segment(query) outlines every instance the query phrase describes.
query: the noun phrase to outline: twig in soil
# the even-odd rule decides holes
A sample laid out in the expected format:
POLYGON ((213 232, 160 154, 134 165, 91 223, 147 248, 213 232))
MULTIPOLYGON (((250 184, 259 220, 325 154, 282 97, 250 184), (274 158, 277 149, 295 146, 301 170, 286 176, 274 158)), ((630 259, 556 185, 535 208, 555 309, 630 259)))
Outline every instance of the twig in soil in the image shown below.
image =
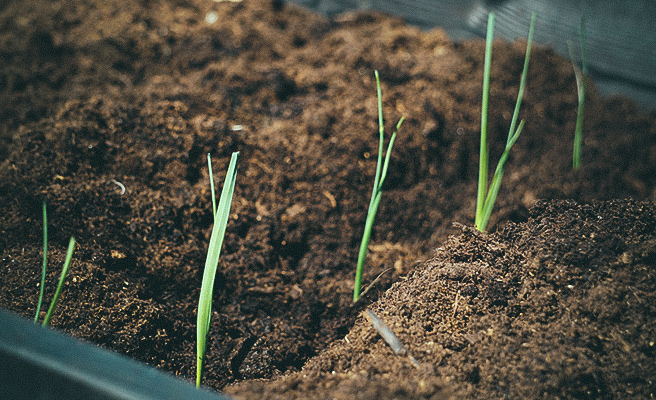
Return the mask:
MULTIPOLYGON (((56 290, 42 324, 44 326, 48 325, 53 315, 59 300, 68 271, 70 267, 75 246, 75 241, 74 237, 70 237, 69 243, 65 260, 56 290)), ((40 291, 34 322, 37 323, 43 299, 47 265, 47 210, 46 203, 43 201, 43 231, 44 235, 43 246, 43 256, 42 275, 40 291)))
POLYGON ((457 308, 459 303, 460 297, 460 290, 458 290, 457 294, 456 292, 456 297, 455 297, 453 309, 452 318, 454 318, 457 312, 457 308))
POLYGON ((405 118, 403 116, 399 120, 389 142, 383 163, 384 124, 382 106, 382 96, 378 71, 376 69, 375 74, 377 88, 378 108, 379 130, 379 148, 373 188, 365 224, 365 227, 359 251, 358 259, 354 284, 353 302, 356 303, 360 296, 360 292, 362 281, 363 269, 375 217, 382 195, 382 187, 387 174, 392 148, 398 131, 405 118))
POLYGON ((416 359, 410 355, 403 344, 389 327, 376 314, 369 310, 366 310, 365 315, 374 328, 391 348, 395 355, 403 356, 407 356, 413 365, 418 368, 420 365, 416 359))
POLYGON ((118 186, 121 190, 120 195, 121 195, 125 194, 126 190, 126 187, 120 182, 114 179, 113 178, 111 182, 118 186))
POLYGON ((588 73, 586 59, 585 32, 585 19, 581 16, 580 29, 581 69, 574 60, 573 50, 571 41, 567 41, 568 48, 571 62, 574 69, 577 87, 578 103, 573 152, 573 169, 580 169, 581 159, 582 135, 585 105, 586 85, 586 77, 588 73))
MULTIPOLYGON (((209 332, 211 313, 214 282, 222 245, 229 216, 236 180, 236 169, 239 152, 233 152, 218 206, 215 206, 215 200, 213 195, 213 206, 214 222, 207 254, 199 300, 197 316, 197 369, 196 386, 200 387, 203 363, 206 351, 207 337, 209 332)), ((212 194, 214 194, 214 183, 212 174, 210 157, 208 153, 208 166, 210 173, 212 194)))
POLYGON ((489 152, 487 137, 487 125, 489 90, 493 38, 494 32, 494 13, 489 13, 485 56, 483 90, 481 116, 481 130, 479 176, 475 222, 476 228, 483 233, 486 229, 500 186, 504 171, 504 165, 508 158, 510 150, 519 137, 524 125, 524 119, 516 127, 526 82, 535 20, 535 13, 532 14, 523 70, 520 80, 520 86, 515 108, 511 123, 505 148, 501 156, 488 189, 488 174, 489 152))
POLYGON ((337 207, 337 202, 335 198, 329 191, 325 190, 322 193, 329 201, 331 205, 331 209, 332 207, 333 209, 337 207))
POLYGON ((373 288, 374 286, 386 272, 390 271, 393 268, 387 268, 378 275, 365 289, 361 294, 357 300, 350 305, 352 306, 356 305, 359 301, 361 299, 367 294, 369 290, 373 288))

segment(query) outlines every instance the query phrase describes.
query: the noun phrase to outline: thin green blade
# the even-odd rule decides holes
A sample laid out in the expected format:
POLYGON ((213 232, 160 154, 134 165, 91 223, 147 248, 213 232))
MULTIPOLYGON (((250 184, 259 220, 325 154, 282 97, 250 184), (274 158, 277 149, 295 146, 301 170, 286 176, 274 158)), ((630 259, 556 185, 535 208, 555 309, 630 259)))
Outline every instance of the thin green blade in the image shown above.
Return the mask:
POLYGON ((216 214, 208 248, 202 283, 199 299, 199 303, 197 317, 197 371, 196 386, 199 387, 202 379, 202 369, 205 356, 207 341, 207 336, 209 332, 211 314, 213 290, 214 282, 222 245, 230 212, 231 205, 236 181, 237 170, 236 169, 239 152, 234 152, 232 155, 216 214))
POLYGON ((71 263, 74 250, 76 243, 74 237, 70 237, 69 243, 65 260, 60 277, 56 291, 50 304, 49 308, 42 324, 44 326, 48 325, 53 315, 59 300, 68 271, 71 263))
POLYGON ((42 275, 40 287, 40 291, 34 320, 34 324, 38 322, 38 317, 41 309, 44 293, 44 289, 46 277, 47 263, 47 249, 48 245, 47 232, 47 208, 44 200, 42 213, 43 215, 43 254, 42 275))
POLYGON ((375 72, 377 87, 379 127, 379 151, 373 188, 366 219, 362 240, 359 249, 356 271, 354 282, 353 303, 357 302, 360 296, 362 278, 367 251, 375 218, 382 196, 382 188, 387 174, 392 150, 397 134, 404 120, 404 116, 400 119, 391 137, 383 160, 384 124, 382 106, 382 95, 378 71, 375 72))
POLYGON ((479 175, 477 197, 475 222, 475 226, 480 230, 487 190, 489 154, 487 135, 487 125, 488 119, 489 97, 490 75, 491 69, 492 47, 494 32, 494 13, 489 13, 486 38, 483 85, 481 113, 481 134, 479 156, 479 175))

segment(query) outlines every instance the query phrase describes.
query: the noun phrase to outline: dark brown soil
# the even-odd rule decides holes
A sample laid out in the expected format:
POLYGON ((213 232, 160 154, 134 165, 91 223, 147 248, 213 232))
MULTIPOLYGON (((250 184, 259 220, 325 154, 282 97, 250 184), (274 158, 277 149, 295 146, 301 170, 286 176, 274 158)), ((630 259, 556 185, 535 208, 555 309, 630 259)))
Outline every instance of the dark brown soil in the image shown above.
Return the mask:
POLYGON ((415 269, 408 278, 396 283, 369 308, 379 315, 398 336, 418 365, 414 365, 408 358, 395 355, 366 319, 360 318, 346 336, 309 361, 302 371, 288 375, 272 384, 267 382, 245 382, 228 390, 244 398, 333 398, 337 399, 422 398, 440 399, 446 397, 474 399, 487 398, 563 398, 584 399, 651 398, 655 392, 654 335, 656 328, 656 303, 654 265, 656 258, 656 207, 650 202, 612 201, 581 205, 571 201, 539 202, 531 210, 528 222, 508 224, 498 233, 487 235, 465 226, 437 250, 436 256, 415 269))
MULTIPOLYGON (((33 319, 39 288, 41 256, 41 202, 47 201, 49 213, 50 262, 45 301, 51 298, 69 237, 74 234, 79 246, 52 327, 191 380, 195 375, 195 325, 198 296, 212 216, 205 154, 212 153, 217 181, 222 183, 231 151, 241 151, 235 198, 216 280, 205 384, 243 398, 600 398, 648 398, 656 393, 656 275, 656 113, 643 114, 629 100, 600 98, 592 88, 587 104, 582 169, 571 170, 571 151, 576 112, 575 80, 571 65, 546 48, 534 49, 522 113, 527 125, 512 151, 488 235, 472 230, 477 185, 483 41, 453 42, 440 30, 422 32, 396 19, 373 13, 348 14, 329 20, 278 0, 133 2, 17 0, 0 4, 0 294, 0 306, 33 319), (396 142, 366 266, 365 285, 382 276, 358 306, 351 306, 354 268, 373 181, 378 144, 374 69, 380 70, 388 133, 401 115, 407 117, 396 142), (420 366, 394 354, 362 315, 364 308, 372 309, 394 330, 420 366)), ((497 161, 505 142, 521 72, 525 43, 494 43, 490 125, 492 163, 497 161)))

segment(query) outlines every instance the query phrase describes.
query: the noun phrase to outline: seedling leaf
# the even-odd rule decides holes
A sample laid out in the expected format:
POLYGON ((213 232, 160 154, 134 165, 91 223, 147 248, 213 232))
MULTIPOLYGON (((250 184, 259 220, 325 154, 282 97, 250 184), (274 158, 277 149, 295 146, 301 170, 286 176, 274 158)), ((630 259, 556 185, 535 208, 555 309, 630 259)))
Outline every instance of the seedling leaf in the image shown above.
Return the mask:
POLYGON ((44 319, 42 325, 46 327, 49 323, 54 313, 54 311, 58 303, 59 298, 62 292, 64 283, 71 263, 74 250, 76 243, 74 237, 70 237, 69 243, 65 260, 60 277, 56 291, 51 301, 50 306, 44 319))
POLYGON ((487 135, 488 110, 489 106, 489 92, 491 65, 493 37, 494 37, 494 13, 489 13, 486 38, 482 100, 481 113, 481 133, 479 159, 479 174, 476 211, 475 224, 478 227, 482 225, 482 218, 484 214, 484 207, 487 190, 489 155, 487 135))
POLYGON ((483 88, 483 94, 481 116, 481 137, 479 167, 479 176, 475 224, 478 230, 485 231, 499 190, 504 171, 504 166, 508 158, 510 150, 517 140, 524 127, 524 120, 520 122, 519 126, 515 129, 517 122, 526 83, 536 15, 532 13, 524 64, 516 103, 507 139, 506 146, 498 163, 489 188, 487 187, 488 173, 489 151, 487 141, 487 124, 489 89, 489 78, 491 66, 491 59, 494 24, 494 14, 490 12, 488 20, 483 88))
POLYGON ((574 70, 576 81, 578 102, 573 151, 573 167, 575 170, 580 168, 581 162, 581 158, 582 140, 585 105, 587 68, 586 57, 585 30, 585 18, 581 16, 580 28, 581 70, 575 61, 572 48, 572 43, 567 41, 570 58, 574 70))
POLYGON ((34 320, 34 323, 37 323, 42 303, 44 292, 45 282, 46 278, 47 262, 47 241, 48 243, 47 234, 47 208, 44 200, 42 213, 43 215, 43 252, 42 275, 41 280, 39 297, 34 320))
POLYGON ((359 299, 362 282, 362 276, 369 242, 375 218, 382 196, 382 187, 386 177, 391 155, 393 145, 398 131, 404 120, 404 116, 399 120, 391 137, 383 160, 384 138, 384 123, 382 107, 382 93, 378 71, 375 71, 375 75, 377 87, 378 107, 379 133, 379 149, 372 193, 365 223, 365 227, 359 251, 354 282, 353 304, 359 299))
MULTIPOLYGON (((71 263, 75 245, 75 239, 71 236, 69 243, 66 258, 63 266, 58 285, 52 300, 50 306, 42 323, 42 326, 47 326, 51 319, 58 303, 59 298, 63 289, 63 285, 71 263)), ((43 202, 43 255, 42 274, 40 292, 34 320, 37 324, 43 300, 47 266, 47 250, 48 246, 47 231, 47 207, 45 202, 43 202)))
MULTIPOLYGON (((236 169, 239 152, 233 152, 219 202, 216 212, 208 249, 199 299, 199 303, 197 315, 197 369, 196 386, 200 387, 202 376, 202 370, 206 352, 207 338, 209 331, 211 315, 213 291, 214 282, 220 254, 228 220, 236 181, 237 170, 236 169)), ((212 189, 212 193, 214 193, 214 183, 212 179, 211 183, 212 189)), ((208 165, 211 169, 211 163, 208 156, 208 165)))

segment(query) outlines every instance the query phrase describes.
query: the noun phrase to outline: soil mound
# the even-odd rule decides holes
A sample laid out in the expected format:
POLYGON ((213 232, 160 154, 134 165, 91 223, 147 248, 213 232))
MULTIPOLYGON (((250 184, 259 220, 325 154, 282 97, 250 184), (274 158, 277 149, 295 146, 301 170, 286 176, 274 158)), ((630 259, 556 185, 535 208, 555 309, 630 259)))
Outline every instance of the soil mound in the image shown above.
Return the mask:
POLYGON ((407 357, 396 356, 368 321, 360 317, 350 333, 313 359, 300 371, 273 382, 248 382, 229 388, 229 392, 245 398, 388 399, 495 398, 649 398, 654 391, 654 330, 656 326, 656 281, 652 266, 656 255, 656 209, 653 204, 630 201, 612 201, 581 205, 571 201, 537 202, 526 223, 511 223, 495 234, 483 234, 465 225, 438 250, 436 256, 417 267, 407 279, 396 283, 377 301, 369 306, 397 335, 417 364, 407 357))

